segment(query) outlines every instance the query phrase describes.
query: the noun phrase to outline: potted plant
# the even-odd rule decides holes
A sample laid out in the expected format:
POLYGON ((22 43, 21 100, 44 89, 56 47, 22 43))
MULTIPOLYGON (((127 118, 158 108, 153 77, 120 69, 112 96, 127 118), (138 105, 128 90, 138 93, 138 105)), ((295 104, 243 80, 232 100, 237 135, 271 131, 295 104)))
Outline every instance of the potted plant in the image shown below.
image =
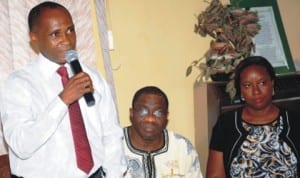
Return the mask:
POLYGON ((228 80, 230 75, 238 63, 253 52, 255 48, 252 38, 257 34, 260 29, 260 25, 258 23, 258 19, 257 12, 255 12, 235 6, 229 5, 224 5, 218 0, 211 0, 211 2, 206 1, 209 5, 206 9, 197 16, 197 22, 194 28, 194 32, 198 34, 202 37, 210 36, 212 39, 210 43, 210 47, 201 58, 193 61, 188 67, 186 71, 186 76, 189 76, 194 68, 198 69, 199 74, 196 79, 196 81, 206 81, 210 78, 217 80, 216 75, 227 76, 220 79, 228 80))

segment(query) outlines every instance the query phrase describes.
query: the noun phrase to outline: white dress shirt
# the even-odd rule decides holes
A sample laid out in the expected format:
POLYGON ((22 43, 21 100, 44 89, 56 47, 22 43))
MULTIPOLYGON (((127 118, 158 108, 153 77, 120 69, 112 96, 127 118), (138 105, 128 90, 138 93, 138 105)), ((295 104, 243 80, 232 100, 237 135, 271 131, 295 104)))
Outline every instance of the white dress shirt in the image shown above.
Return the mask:
MULTIPOLYGON (((22 69, 11 74, 4 83, 1 92, 1 115, 4 135, 9 146, 9 155, 12 174, 26 178, 85 178, 89 177, 77 167, 67 105, 62 101, 58 95, 63 89, 60 76, 55 72, 59 67, 59 65, 47 59, 40 54, 37 59, 22 69)), ((79 99, 79 102, 85 125, 88 138, 91 148, 94 162, 94 166, 89 175, 93 174, 101 165, 103 167, 107 178, 117 178, 121 177, 126 168, 126 162, 124 156, 122 141, 123 134, 117 118, 116 109, 108 85, 99 73, 83 65, 82 64, 83 71, 89 74, 93 83, 95 100, 96 104, 90 107, 87 106, 83 97, 79 99)), ((69 64, 65 64, 71 77, 72 75, 69 64)))

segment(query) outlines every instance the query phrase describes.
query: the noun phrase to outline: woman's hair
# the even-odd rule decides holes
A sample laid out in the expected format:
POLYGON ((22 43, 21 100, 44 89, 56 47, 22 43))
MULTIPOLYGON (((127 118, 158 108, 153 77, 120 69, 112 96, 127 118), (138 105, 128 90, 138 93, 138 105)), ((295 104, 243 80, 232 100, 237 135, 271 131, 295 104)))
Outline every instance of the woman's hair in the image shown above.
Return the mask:
POLYGON ((250 66, 257 65, 255 66, 260 66, 266 69, 272 81, 275 81, 276 75, 275 76, 275 71, 271 64, 270 64, 268 60, 261 56, 250 56, 241 61, 235 69, 234 83, 235 89, 236 87, 236 92, 239 97, 240 93, 240 80, 241 80, 240 76, 244 69, 250 66))

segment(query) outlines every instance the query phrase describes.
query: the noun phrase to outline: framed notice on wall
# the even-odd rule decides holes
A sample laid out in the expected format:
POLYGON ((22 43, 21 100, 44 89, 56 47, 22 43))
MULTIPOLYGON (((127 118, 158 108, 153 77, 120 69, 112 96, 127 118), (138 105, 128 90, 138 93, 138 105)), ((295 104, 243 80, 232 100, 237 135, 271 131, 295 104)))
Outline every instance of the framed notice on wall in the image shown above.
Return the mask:
POLYGON ((296 72, 294 64, 290 50, 285 32, 281 18, 279 8, 276 0, 231 0, 231 5, 250 9, 252 11, 257 11, 259 19, 259 24, 261 25, 261 29, 257 35, 253 39, 255 46, 255 51, 254 55, 259 55, 264 57, 269 60, 275 69, 277 75, 281 75, 285 74, 294 73, 296 72))

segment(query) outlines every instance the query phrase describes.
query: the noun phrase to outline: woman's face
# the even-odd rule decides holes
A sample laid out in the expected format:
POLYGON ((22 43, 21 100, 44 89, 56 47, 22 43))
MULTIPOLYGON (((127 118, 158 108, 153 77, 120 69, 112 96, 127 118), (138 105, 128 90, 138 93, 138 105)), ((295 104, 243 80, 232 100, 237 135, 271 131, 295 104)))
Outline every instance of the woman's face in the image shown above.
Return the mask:
POLYGON ((247 67, 241 72, 240 77, 240 87, 241 93, 245 100, 246 106, 251 108, 255 110, 262 110, 271 105, 272 103, 273 81, 270 76, 266 69, 264 67, 257 65, 254 65, 247 67))

